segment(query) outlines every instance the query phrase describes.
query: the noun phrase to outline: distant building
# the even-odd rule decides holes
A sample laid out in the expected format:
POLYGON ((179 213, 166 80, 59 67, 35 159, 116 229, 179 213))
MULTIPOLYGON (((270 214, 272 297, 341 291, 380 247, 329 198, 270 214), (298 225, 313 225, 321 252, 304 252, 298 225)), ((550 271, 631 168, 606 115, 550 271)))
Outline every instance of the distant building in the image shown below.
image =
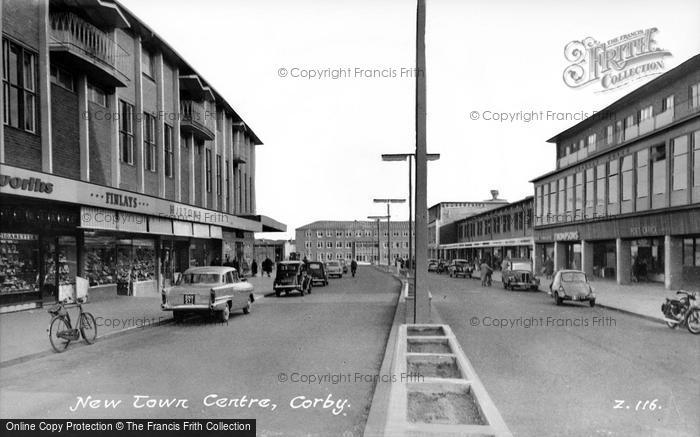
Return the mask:
POLYGON ((408 259, 409 247, 408 221, 390 221, 390 234, 387 230, 387 222, 365 221, 316 221, 296 229, 296 247, 302 259, 306 257, 310 260, 326 261, 333 259, 355 259, 359 262, 366 262, 386 264, 389 255, 393 261, 397 256, 404 259, 408 259))
POLYGON ((256 259, 259 264, 268 257, 274 262, 282 261, 289 259, 291 253, 295 252, 294 240, 256 239, 254 245, 254 259, 256 259))
POLYGON ((491 209, 508 203, 506 200, 498 199, 498 190, 491 190, 492 198, 484 201, 476 202, 472 201, 450 202, 441 202, 430 207, 428 211, 428 252, 429 258, 440 258, 439 247, 443 244, 457 242, 456 237, 452 237, 448 235, 444 235, 448 240, 444 240, 441 235, 441 229, 446 225, 448 225, 456 221, 491 209))

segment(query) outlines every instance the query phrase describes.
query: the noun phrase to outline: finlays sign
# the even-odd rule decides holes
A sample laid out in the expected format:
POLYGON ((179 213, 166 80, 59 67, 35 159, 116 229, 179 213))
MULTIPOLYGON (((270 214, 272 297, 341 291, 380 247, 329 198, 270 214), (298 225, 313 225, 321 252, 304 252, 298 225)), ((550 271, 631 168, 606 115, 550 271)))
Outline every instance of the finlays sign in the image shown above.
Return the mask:
POLYGON ((670 51, 660 48, 655 39, 658 28, 650 28, 621 35, 604 42, 600 42, 591 37, 572 41, 565 46, 565 57, 571 64, 566 67, 563 73, 563 82, 571 88, 580 88, 591 85, 598 85, 601 93, 622 87, 642 78, 649 76, 662 74, 665 69, 664 57, 672 56, 670 51))

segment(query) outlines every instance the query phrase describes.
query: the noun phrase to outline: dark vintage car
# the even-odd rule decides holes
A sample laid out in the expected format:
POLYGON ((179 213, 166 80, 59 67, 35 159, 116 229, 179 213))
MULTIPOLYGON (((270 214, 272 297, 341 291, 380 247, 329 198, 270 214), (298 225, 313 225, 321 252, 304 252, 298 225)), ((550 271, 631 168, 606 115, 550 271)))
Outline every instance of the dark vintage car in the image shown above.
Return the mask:
POLYGON ((588 280, 587 276, 584 272, 576 270, 561 270, 556 273, 552 282, 549 288, 549 293, 555 301, 556 305, 560 305, 565 301, 583 302, 587 301, 591 307, 595 307, 595 301, 596 297, 593 289, 588 280))
POLYGON ((463 259, 453 259, 449 264, 447 268, 450 277, 456 277, 471 278, 472 274, 472 270, 470 264, 467 260, 463 259))
POLYGON ((329 282, 327 272, 324 263, 315 261, 310 261, 307 265, 309 275, 311 276, 312 282, 314 285, 318 283, 324 286, 328 285, 329 282))
POLYGON ((540 283, 539 279, 534 276, 533 264, 531 260, 526 258, 513 258, 511 259, 507 259, 503 266, 502 275, 502 283, 504 288, 512 290, 519 289, 525 289, 538 290, 540 283))
POLYGON ((275 292, 276 296, 280 296, 282 292, 288 294, 293 291, 299 291, 302 296, 306 293, 311 293, 312 285, 312 279, 307 270, 307 265, 301 261, 281 261, 277 265, 276 275, 273 284, 273 288, 275 292))
POLYGON ((161 309, 165 311, 172 311, 174 320, 180 321, 186 313, 196 312, 201 313, 218 314, 220 321, 227 321, 231 311, 241 310, 246 314, 250 312, 253 299, 253 285, 247 282, 245 278, 240 278, 235 268, 229 267, 212 266, 208 267, 194 267, 186 270, 177 281, 175 286, 163 289, 161 309))
POLYGON ((428 272, 437 272, 438 267, 439 263, 437 259, 429 259, 428 262, 428 272))

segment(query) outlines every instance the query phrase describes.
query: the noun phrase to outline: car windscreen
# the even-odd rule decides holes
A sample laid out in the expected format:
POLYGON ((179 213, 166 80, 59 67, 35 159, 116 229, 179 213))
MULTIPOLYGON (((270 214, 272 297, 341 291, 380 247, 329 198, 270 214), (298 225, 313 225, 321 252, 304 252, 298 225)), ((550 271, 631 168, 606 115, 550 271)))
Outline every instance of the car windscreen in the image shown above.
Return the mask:
POLYGON ((468 264, 468 262, 466 261, 456 261, 455 264, 457 266, 467 266, 468 264))
POLYGON ((584 273, 578 272, 565 272, 561 274, 561 281, 564 282, 586 282, 586 278, 584 273))
POLYGON ((341 265, 337 262, 329 262, 326 264, 330 267, 338 267, 341 265))
POLYGON ((214 273, 188 273, 183 275, 177 285, 186 284, 217 284, 221 282, 221 275, 214 273))
POLYGON ((512 262, 512 266, 511 269, 514 270, 531 270, 531 264, 528 262, 519 261, 521 262, 512 262))

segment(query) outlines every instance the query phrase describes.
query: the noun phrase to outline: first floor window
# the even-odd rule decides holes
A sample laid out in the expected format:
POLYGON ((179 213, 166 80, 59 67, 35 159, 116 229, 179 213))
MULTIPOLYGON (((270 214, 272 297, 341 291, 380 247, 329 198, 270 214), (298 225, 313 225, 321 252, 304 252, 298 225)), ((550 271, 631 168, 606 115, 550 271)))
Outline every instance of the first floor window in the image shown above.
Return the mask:
POLYGON ((145 162, 145 168, 150 171, 155 172, 156 168, 157 150, 155 134, 155 116, 144 112, 144 138, 143 142, 144 146, 145 162))
POLYGON ((673 152, 672 172, 673 184, 673 190, 681 190, 686 189, 688 185, 687 181, 688 171, 688 135, 683 135, 685 136, 678 137, 672 140, 673 152))
POLYGON ((633 156, 631 155, 629 156, 625 156, 622 160, 622 200, 632 200, 633 196, 633 174, 634 176, 633 156))
POLYGON ((88 100, 99 105, 103 107, 108 107, 107 93, 100 88, 92 84, 88 83, 88 100))
POLYGON ((4 124, 33 133, 36 131, 36 54, 4 38, 2 42, 3 76, 3 94, 4 124))
POLYGON ((618 165, 619 165, 617 160, 609 161, 608 195, 608 203, 613 204, 618 202, 618 165))
POLYGON ((693 186, 696 187, 700 186, 700 129, 692 134, 693 146, 693 186))
POLYGON ((596 174, 596 204, 597 208, 601 209, 605 207, 606 201, 606 177, 607 173, 605 164, 597 165, 596 174))
POLYGON ((217 154, 216 159, 216 174, 217 182, 216 180, 217 186, 217 196, 221 196, 223 192, 222 185, 222 163, 221 156, 217 154))
POLYGON ((665 144, 652 148, 652 155, 651 159, 652 163, 652 192, 654 195, 659 194, 664 194, 666 191, 666 149, 665 144))
POLYGON ((127 164, 134 165, 134 106, 120 99, 120 112, 119 127, 120 155, 121 161, 127 164))
POLYGON ((164 140, 165 162, 165 176, 171 178, 172 178, 174 174, 173 169, 174 164, 173 141, 173 130, 171 126, 165 124, 164 133, 164 140))
POLYGON ((205 187, 207 192, 210 193, 212 192, 212 174, 211 153, 211 149, 206 149, 205 156, 205 171, 206 175, 205 182, 205 187))
POLYGON ((691 108, 696 108, 700 107, 700 83, 696 83, 690 87, 690 96, 689 103, 691 108))
POLYGON ((648 164, 649 154, 648 149, 644 149, 637 152, 637 197, 642 198, 647 197, 649 193, 649 168, 648 164))

